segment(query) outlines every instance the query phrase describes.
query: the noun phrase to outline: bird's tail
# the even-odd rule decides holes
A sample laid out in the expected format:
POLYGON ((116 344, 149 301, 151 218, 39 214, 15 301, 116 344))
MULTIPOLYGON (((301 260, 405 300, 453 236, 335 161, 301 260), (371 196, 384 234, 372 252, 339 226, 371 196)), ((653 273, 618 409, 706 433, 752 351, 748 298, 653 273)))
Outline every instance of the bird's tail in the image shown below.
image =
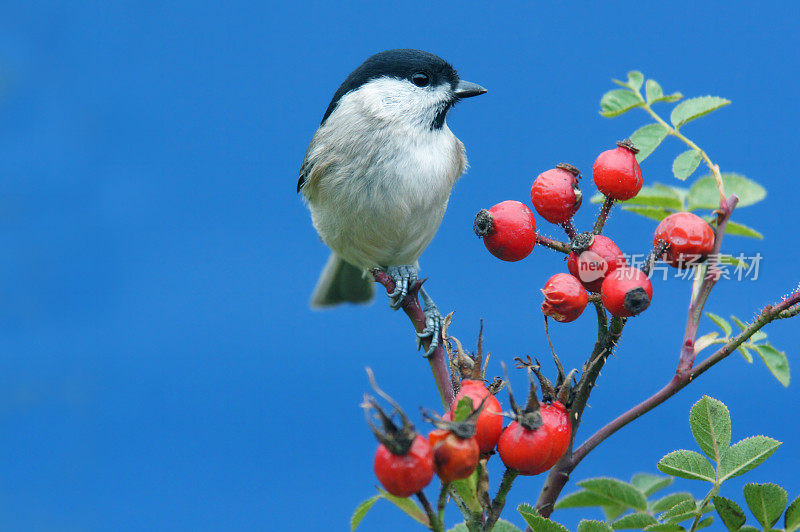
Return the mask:
POLYGON ((344 302, 363 303, 371 301, 374 293, 373 282, 364 276, 362 270, 346 262, 332 252, 321 274, 313 293, 310 304, 312 308, 319 308, 333 306, 344 302))

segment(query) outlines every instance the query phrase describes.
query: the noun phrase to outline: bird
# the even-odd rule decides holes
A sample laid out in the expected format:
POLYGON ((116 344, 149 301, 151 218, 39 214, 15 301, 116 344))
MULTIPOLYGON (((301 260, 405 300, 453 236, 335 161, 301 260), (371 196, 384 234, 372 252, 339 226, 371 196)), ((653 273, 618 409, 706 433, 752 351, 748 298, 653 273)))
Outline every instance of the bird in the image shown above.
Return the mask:
MULTIPOLYGON (((487 93, 482 86, 461 79, 449 62, 434 54, 417 49, 391 49, 371 55, 347 77, 335 93, 309 145, 302 163, 297 188, 309 209, 313 225, 322 240, 332 251, 311 297, 311 308, 330 307, 344 302, 363 303, 373 299, 373 284, 368 272, 379 267, 395 282, 395 289, 389 296, 390 308, 399 309, 419 275, 419 258, 434 237, 443 219, 453 186, 467 168, 466 148, 445 123, 448 112, 461 100, 487 93)), ((423 338, 432 338, 426 355, 431 355, 438 345, 444 318, 425 288, 420 288, 426 327, 416 335, 418 349, 423 338)))

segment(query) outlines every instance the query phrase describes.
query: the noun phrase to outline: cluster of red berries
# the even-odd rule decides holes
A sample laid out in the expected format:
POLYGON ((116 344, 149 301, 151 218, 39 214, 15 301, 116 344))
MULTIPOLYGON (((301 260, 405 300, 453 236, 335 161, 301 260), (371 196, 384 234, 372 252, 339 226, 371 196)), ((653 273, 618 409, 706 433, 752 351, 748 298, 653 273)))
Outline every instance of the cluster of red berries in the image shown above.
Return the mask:
POLYGON ((429 484, 435 472, 443 484, 470 477, 481 460, 488 460, 496 451, 505 466, 523 475, 537 475, 552 468, 566 452, 572 438, 572 427, 567 406, 572 399, 571 378, 560 374, 556 386, 540 373, 538 362, 518 360, 521 366, 528 368, 531 384, 528 400, 524 407, 518 406, 509 386, 509 399, 512 412, 505 415, 495 394, 505 385, 499 378, 487 387, 480 375, 480 354, 473 358, 462 351, 459 356, 478 362, 470 367, 462 377, 460 388, 448 412, 440 418, 425 416, 435 427, 426 438, 416 432, 408 419, 392 399, 373 385, 378 393, 394 407, 394 412, 389 416, 367 395, 364 406, 381 421, 382 431, 377 428, 368 415, 367 419, 380 443, 375 455, 374 466, 375 474, 387 492, 399 497, 407 497, 420 491, 429 484), (538 378, 543 390, 543 400, 538 400, 533 374, 538 378), (503 416, 511 417, 513 421, 503 428, 503 416), (398 427, 392 420, 396 414, 402 422, 398 427))
MULTIPOLYGON (((619 247, 609 238, 600 234, 613 202, 629 200, 638 194, 643 184, 641 169, 636 159, 637 150, 629 139, 618 143, 618 147, 603 152, 597 157, 592 170, 594 181, 598 189, 606 198, 594 232, 577 233, 571 220, 581 205, 583 196, 579 187, 580 171, 572 165, 561 164, 538 175, 531 189, 531 201, 537 213, 551 223, 562 225, 570 239, 569 244, 560 244, 561 249, 568 248, 567 266, 569 273, 556 273, 544 284, 542 312, 560 322, 571 322, 579 317, 589 302, 589 292, 599 295, 603 305, 614 316, 627 317, 639 314, 649 306, 653 293, 649 277, 650 261, 641 269, 629 266, 619 247)), ((533 212, 523 203, 511 200, 502 202, 487 210, 481 210, 475 217, 474 230, 492 254, 505 261, 519 261, 530 254, 538 240, 552 246, 560 243, 538 236, 533 212)), ((713 251, 715 232, 703 219, 691 213, 680 212, 669 215, 659 224, 654 235, 652 260, 661 259, 678 268, 688 267, 703 261, 713 251)))

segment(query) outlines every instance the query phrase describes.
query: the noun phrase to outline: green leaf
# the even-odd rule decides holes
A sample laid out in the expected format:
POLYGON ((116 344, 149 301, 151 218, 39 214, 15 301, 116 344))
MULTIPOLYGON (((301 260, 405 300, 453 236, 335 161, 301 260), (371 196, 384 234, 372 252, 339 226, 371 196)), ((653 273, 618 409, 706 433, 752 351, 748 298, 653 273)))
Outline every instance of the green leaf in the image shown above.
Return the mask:
POLYGON ((640 163, 646 159, 660 144, 665 139, 668 134, 668 129, 659 123, 653 123, 641 127, 631 134, 630 139, 639 151, 636 155, 636 160, 640 163))
POLYGON ((675 128, 679 128, 690 121, 701 117, 715 110, 725 106, 731 103, 728 99, 711 96, 703 96, 686 100, 674 108, 671 114, 670 119, 672 124, 675 128))
POLYGON ((653 101, 663 97, 663 90, 659 83, 652 79, 648 79, 645 85, 645 89, 646 99, 648 103, 652 103, 653 101))
POLYGON ((469 530, 465 523, 459 523, 452 528, 447 531, 448 532, 469 532, 469 530))
POLYGON ((781 442, 765 436, 752 436, 737 443, 732 446, 722 454, 719 469, 720 483, 726 480, 743 474, 753 469, 762 463, 777 450, 781 442))
POLYGON ((785 532, 794 532, 800 529, 800 495, 789 505, 784 517, 784 522, 785 532))
POLYGON ((611 80, 618 85, 629 88, 635 91, 639 90, 643 84, 644 78, 641 72, 637 71, 630 71, 627 75, 627 82, 623 82, 615 79, 611 80))
POLYGON ((674 212, 675 211, 657 207, 644 207, 626 206, 622 206, 623 210, 629 211, 644 217, 660 221, 662 220, 674 212))
POLYGON ((579 525, 576 532, 612 532, 613 530, 612 526, 603 521, 591 520, 582 519, 579 525))
POLYGON ((744 486, 743 490, 744 496, 748 506, 758 521, 765 529, 769 529, 777 522, 786 506, 788 499, 788 495, 785 489, 775 484, 769 483, 761 484, 749 483, 744 486))
POLYGON ((625 506, 621 505, 607 505, 602 507, 602 510, 605 516, 608 521, 612 521, 620 516, 625 513, 629 509, 625 506))
POLYGON ((751 337, 748 341, 754 343, 763 340, 767 338, 767 334, 762 331, 756 331, 751 337))
POLYGON ((601 506, 608 505, 611 501, 604 497, 588 490, 583 490, 572 493, 560 498, 556 503, 554 507, 555 510, 570 508, 601 506))
POLYGON ((698 338, 695 342, 695 348, 694 346, 695 353, 699 353, 704 349, 715 343, 716 338, 720 335, 715 330, 714 332, 708 333, 698 338))
POLYGON ((742 509, 733 501, 724 497, 718 496, 714 496, 713 499, 714 506, 721 519, 729 531, 733 532, 739 529, 746 521, 746 517, 742 509))
POLYGON ((697 515, 697 505, 695 500, 692 498, 683 501, 666 511, 658 518, 662 521, 666 521, 672 523, 679 523, 697 515))
POLYGON ((652 516, 646 513, 634 513, 622 517, 611 524, 614 530, 627 529, 635 529, 640 530, 649 525, 657 523, 657 520, 652 516))
POLYGON ((685 530, 684 528, 677 524, 671 523, 658 523, 645 527, 643 530, 650 532, 679 532, 685 530))
POLYGON ((686 180, 698 167, 702 159, 700 152, 698 150, 690 149, 677 156, 673 161, 672 170, 675 177, 680 180, 686 180))
POLYGON ((453 421, 457 422, 461 422, 467 419, 468 416, 472 413, 474 409, 473 402, 471 398, 465 396, 459 400, 454 413, 453 421))
POLYGON ((726 226, 725 233, 726 235, 730 235, 741 236, 759 239, 764 239, 763 234, 756 230, 750 227, 743 224, 737 222, 729 221, 726 226))
MULTIPOLYGON (((733 173, 723 173, 722 178, 727 195, 735 194, 740 198, 737 208, 758 203, 766 197, 766 190, 759 184, 742 175, 733 173)), ((719 205, 719 194, 714 177, 709 174, 699 179, 691 186, 688 197, 688 210, 703 209, 716 209, 719 205)))
POLYGON ((756 528, 749 525, 746 525, 739 529, 739 532, 761 532, 756 528))
POLYGON ((741 268, 748 268, 748 263, 738 257, 734 257, 730 255, 724 254, 718 254, 718 261, 722 264, 729 264, 741 268))
POLYGON ((618 116, 636 107, 643 105, 643 100, 632 91, 624 89, 615 89, 604 94, 600 103, 600 114, 605 117, 610 118, 618 116))
POLYGON ((787 358, 785 353, 776 349, 772 346, 768 344, 754 346, 757 352, 770 371, 779 381, 784 387, 788 387, 790 382, 790 371, 787 358))
POLYGON ((685 450, 678 450, 670 453, 663 457, 657 465, 658 469, 663 473, 683 478, 715 482, 715 472, 710 462, 704 457, 695 451, 685 450))
POLYGON ((469 508, 474 512, 479 512, 483 510, 477 496, 477 487, 479 472, 477 468, 469 477, 453 481, 451 485, 461 497, 469 508))
POLYGON ((704 395, 699 401, 694 404, 690 412, 690 426, 694 437, 698 445, 707 456, 719 464, 721 453, 730 447, 731 439, 731 418, 728 408, 721 402, 713 398, 704 395))
POLYGON ((726 338, 729 338, 732 334, 732 327, 729 322, 720 316, 709 312, 705 312, 705 315, 712 320, 715 324, 721 328, 724 333, 726 338))
POLYGON ((381 494, 377 494, 372 497, 364 501, 357 506, 350 520, 351 527, 351 531, 354 531, 359 525, 373 505, 382 497, 381 494))
POLYGON ((655 475, 647 473, 636 473, 631 479, 631 484, 641 491, 648 497, 657 491, 667 487, 672 484, 674 479, 671 477, 664 477, 659 475, 655 475))
POLYGON ((647 502, 646 498, 642 492, 632 485, 617 479, 609 478, 593 478, 576 483, 581 487, 607 498, 615 503, 638 510, 647 511, 647 502))
POLYGON ((502 519, 499 519, 492 528, 492 532, 522 532, 519 528, 511 523, 502 519))
POLYGON ((681 502, 689 499, 694 500, 693 494, 686 492, 676 492, 668 495, 652 503, 650 510, 654 513, 659 513, 668 510, 681 502))
POLYGON ((709 526, 713 523, 713 516, 709 516, 699 521, 694 530, 699 530, 705 528, 709 526))
POLYGON ((635 197, 620 203, 626 206, 650 206, 666 208, 677 210, 682 209, 682 203, 680 197, 677 192, 666 187, 644 186, 635 197))
POLYGON ((541 516, 530 506, 526 504, 521 504, 517 509, 528 526, 535 532, 570 532, 566 528, 559 524, 541 516))
POLYGON ((737 347, 737 351, 743 356, 748 363, 752 363, 753 362, 753 358, 751 353, 750 352, 744 345, 739 345, 741 346, 737 347))
POLYGON ((730 316, 733 322, 743 331, 747 328, 747 324, 732 314, 731 316, 730 316))
POLYGON ((378 489, 382 497, 391 502, 401 510, 418 522, 427 527, 429 526, 429 519, 422 509, 412 499, 397 497, 390 494, 381 488, 378 489))

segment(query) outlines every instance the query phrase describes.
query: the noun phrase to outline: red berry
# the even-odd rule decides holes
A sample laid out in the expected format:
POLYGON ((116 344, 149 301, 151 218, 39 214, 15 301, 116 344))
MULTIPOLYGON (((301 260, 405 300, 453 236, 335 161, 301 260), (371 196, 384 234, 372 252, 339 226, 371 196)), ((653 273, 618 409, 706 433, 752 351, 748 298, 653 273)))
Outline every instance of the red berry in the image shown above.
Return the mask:
POLYGON ((374 465, 375 474, 387 492, 398 497, 408 497, 418 492, 428 485, 434 474, 433 452, 428 440, 421 435, 417 435, 407 452, 402 455, 392 454, 385 445, 380 444, 375 454, 374 465))
POLYGON ((455 480, 467 478, 476 468, 480 458, 480 449, 474 437, 462 438, 447 430, 436 429, 429 434, 429 441, 433 449, 434 465, 436 473, 444 484, 455 480))
POLYGON ((670 215, 663 219, 656 229, 654 239, 654 247, 661 239, 669 245, 663 256, 663 260, 678 268, 689 266, 704 261, 713 250, 716 235, 710 225, 697 215, 687 212, 679 212, 670 215))
POLYGON ((549 430, 552 441, 552 447, 550 455, 544 465, 546 469, 550 469, 559 461, 566 451, 571 441, 572 433, 572 427, 567 410, 563 404, 557 401, 547 404, 541 404, 540 409, 543 426, 549 430))
POLYGON ((579 281, 574 276, 564 273, 559 273, 552 276, 547 282, 542 290, 545 299, 542 305, 542 312, 560 322, 571 322, 579 317, 588 303, 588 295, 579 281))
POLYGON ((552 450, 554 441, 548 428, 543 425, 536 429, 531 430, 526 428, 518 422, 514 421, 508 425, 502 434, 498 443, 498 453, 506 467, 519 470, 521 475, 535 475, 547 470, 546 466, 552 450))
POLYGON ((604 307, 613 315, 619 317, 627 317, 639 314, 649 306, 652 299, 652 285, 646 274, 637 268, 625 266, 618 268, 605 277, 601 289, 601 297, 604 307))
POLYGON ((587 248, 581 248, 569 254, 567 264, 569 272, 579 280, 588 291, 599 292, 604 278, 612 271, 619 267, 627 264, 624 256, 621 251, 613 241, 604 235, 593 235, 593 239, 587 248))
POLYGON ((502 409, 498 399, 489 392, 481 380, 465 379, 461 382, 461 387, 452 404, 450 411, 445 415, 445 419, 452 420, 455 408, 463 397, 469 397, 473 403, 473 408, 477 408, 484 399, 488 397, 477 417, 475 438, 482 454, 489 454, 495 447, 503 429, 502 409))
POLYGON ((486 248, 494 255, 502 260, 509 261, 519 261, 530 254, 536 244, 536 224, 533 214, 529 208, 519 201, 508 200, 500 203, 487 210, 483 209, 476 216, 474 224, 474 231, 479 237, 483 237, 486 248))
POLYGON ((578 178, 581 174, 575 167, 568 164, 559 164, 554 168, 541 173, 535 180, 531 190, 531 200, 537 212, 549 222, 557 224, 567 221, 576 213, 582 203, 582 194, 578 186, 578 178))
POLYGON ((640 167, 634 155, 639 152, 630 140, 618 142, 618 147, 601 153, 597 158, 593 167, 593 177, 596 185, 601 192, 608 197, 617 200, 627 200, 636 196, 642 187, 643 181, 640 167))

